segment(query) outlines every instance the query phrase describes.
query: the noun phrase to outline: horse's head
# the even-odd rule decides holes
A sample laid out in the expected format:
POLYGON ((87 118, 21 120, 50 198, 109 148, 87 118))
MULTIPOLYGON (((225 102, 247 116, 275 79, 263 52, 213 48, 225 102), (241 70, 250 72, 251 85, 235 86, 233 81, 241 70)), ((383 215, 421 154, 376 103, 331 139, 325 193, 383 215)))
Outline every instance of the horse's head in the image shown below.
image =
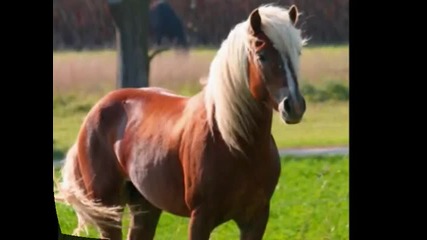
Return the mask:
MULTIPOLYGON (((295 27, 298 17, 298 9, 293 5, 288 11, 282 14, 286 14, 289 16, 278 16, 273 12, 269 12, 269 8, 255 9, 250 15, 248 21, 248 29, 250 37, 249 44, 248 74, 249 80, 249 89, 253 97, 258 100, 267 102, 270 107, 280 112, 281 118, 288 124, 295 124, 300 122, 306 110, 305 98, 301 95, 298 84, 299 62, 302 44, 299 32, 295 27)), ((270 8, 273 10, 277 8, 270 8)))

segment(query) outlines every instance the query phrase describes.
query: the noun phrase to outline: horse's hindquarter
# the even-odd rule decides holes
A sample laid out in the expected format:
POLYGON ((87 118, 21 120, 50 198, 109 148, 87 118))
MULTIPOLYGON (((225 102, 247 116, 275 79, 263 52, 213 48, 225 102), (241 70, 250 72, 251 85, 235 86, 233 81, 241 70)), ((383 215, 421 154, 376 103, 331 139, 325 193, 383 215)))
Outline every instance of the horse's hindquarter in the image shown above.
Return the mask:
POLYGON ((122 128, 117 131, 123 131, 123 138, 118 138, 115 144, 115 151, 118 156, 120 164, 124 167, 129 179, 145 198, 155 206, 163 210, 179 215, 188 216, 188 211, 184 202, 183 174, 177 152, 178 150, 180 131, 180 121, 187 99, 182 97, 151 91, 136 97, 127 99, 125 103, 126 115, 123 119, 122 128))

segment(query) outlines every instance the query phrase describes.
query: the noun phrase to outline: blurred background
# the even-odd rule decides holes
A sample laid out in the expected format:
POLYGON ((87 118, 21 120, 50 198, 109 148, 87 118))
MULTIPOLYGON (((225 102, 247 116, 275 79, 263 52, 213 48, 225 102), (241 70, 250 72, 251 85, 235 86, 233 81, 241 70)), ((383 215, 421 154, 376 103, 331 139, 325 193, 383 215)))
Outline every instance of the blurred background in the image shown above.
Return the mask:
MULTIPOLYGON (((220 44, 234 25, 246 19, 252 10, 262 4, 275 3, 285 7, 295 4, 302 13, 297 24, 305 38, 309 38, 308 45, 302 50, 300 88, 307 101, 307 109, 303 121, 296 125, 286 125, 274 114, 272 133, 280 149, 289 152, 296 149, 331 147, 348 147, 349 135, 349 0, 277 0, 273 2, 257 0, 150 0, 147 42, 148 50, 170 48, 152 58, 148 75, 150 86, 165 87, 184 95, 191 96, 201 89, 203 80, 207 76, 210 63, 220 44)), ((121 0, 53 0, 53 153, 54 165, 60 166, 60 161, 74 142, 81 123, 88 111, 100 97, 117 87, 119 55, 116 46, 116 30, 109 3, 121 0)), ((272 210, 264 239, 272 240, 297 239, 349 239, 348 200, 348 155, 342 156, 323 156, 283 157, 281 176, 271 203, 272 210)), ((187 219, 163 213, 156 234, 156 239, 187 239, 187 219)), ((77 225, 76 216, 70 207, 57 202, 56 207, 62 233, 71 234, 77 225)), ((240 231, 232 221, 216 229, 211 236, 212 240, 238 239, 240 231)), ((96 229, 90 227, 87 237, 99 237, 96 229)), ((55 169, 55 177, 60 178, 60 171, 55 169)), ((124 219, 124 226, 128 225, 128 219, 124 219)))
MULTIPOLYGON (((150 0, 152 14, 159 9, 158 5, 164 3, 169 6, 174 13, 165 12, 158 13, 158 18, 163 18, 162 14, 169 15, 163 17, 173 19, 175 14, 183 24, 191 45, 217 46, 226 36, 235 24, 245 19, 252 10, 261 4, 274 3, 284 6, 296 5, 302 13, 298 26, 303 28, 305 35, 311 37, 310 44, 337 44, 348 43, 349 29, 349 0, 319 0, 315 1, 309 0, 274 1, 250 0, 170 0, 166 1, 150 0)), ((115 48, 115 29, 110 15, 107 1, 91 0, 53 0, 53 49, 89 49, 110 47, 115 48)))

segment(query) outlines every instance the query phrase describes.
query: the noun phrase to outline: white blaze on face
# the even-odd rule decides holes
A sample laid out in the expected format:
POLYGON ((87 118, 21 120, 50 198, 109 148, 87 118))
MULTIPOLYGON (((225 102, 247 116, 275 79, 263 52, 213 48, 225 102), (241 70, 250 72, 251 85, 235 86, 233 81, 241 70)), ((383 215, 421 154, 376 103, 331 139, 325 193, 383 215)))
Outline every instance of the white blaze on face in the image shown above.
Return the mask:
POLYGON ((289 92, 287 96, 285 97, 289 97, 289 94, 291 98, 295 99, 297 95, 297 92, 296 79, 293 79, 292 71, 293 70, 288 67, 292 65, 291 64, 290 62, 287 62, 291 59, 282 56, 282 60, 284 64, 284 67, 287 81, 289 92))
POLYGON ((282 55, 282 59, 284 66, 284 72, 286 76, 287 86, 288 87, 281 87, 276 93, 274 97, 276 98, 277 103, 279 103, 279 109, 282 107, 284 98, 290 98, 288 97, 295 99, 297 92, 296 79, 293 79, 292 71, 293 70, 289 68, 290 64, 287 60, 289 60, 289 58, 287 58, 282 55))

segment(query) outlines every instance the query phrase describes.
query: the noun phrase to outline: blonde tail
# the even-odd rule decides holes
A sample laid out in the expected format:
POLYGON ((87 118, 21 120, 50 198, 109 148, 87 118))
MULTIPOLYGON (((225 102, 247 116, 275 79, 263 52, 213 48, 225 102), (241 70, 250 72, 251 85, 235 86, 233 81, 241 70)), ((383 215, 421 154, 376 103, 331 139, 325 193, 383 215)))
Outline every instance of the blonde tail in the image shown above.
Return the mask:
MULTIPOLYGON (((78 222, 78 227, 74 230, 73 235, 78 235, 83 230, 87 231, 87 225, 90 224, 97 226, 102 220, 100 219, 110 219, 119 222, 121 218, 122 207, 118 206, 114 207, 109 207, 101 205, 102 204, 87 197, 87 194, 81 181, 80 170, 78 164, 78 155, 77 146, 75 143, 68 151, 62 170, 62 183, 55 183, 58 193, 54 196, 56 202, 62 202, 73 207, 76 213, 78 222)), ((121 227, 120 225, 115 227, 121 227)))

